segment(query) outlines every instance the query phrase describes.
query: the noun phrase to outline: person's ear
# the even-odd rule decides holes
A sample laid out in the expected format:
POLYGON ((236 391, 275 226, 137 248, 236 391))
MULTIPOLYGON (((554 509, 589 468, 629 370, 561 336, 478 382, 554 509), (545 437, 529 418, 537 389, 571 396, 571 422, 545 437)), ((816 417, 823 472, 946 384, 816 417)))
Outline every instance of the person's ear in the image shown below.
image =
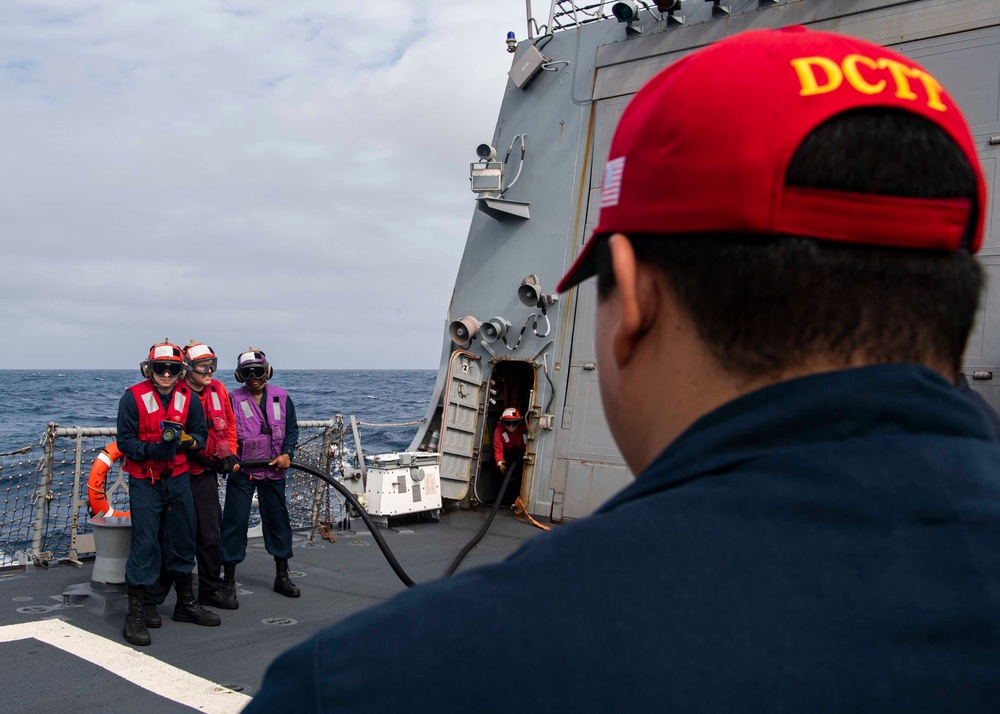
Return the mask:
POLYGON ((655 277, 650 267, 637 261, 633 247, 628 238, 622 234, 614 234, 608 239, 617 295, 619 314, 612 338, 613 354, 619 368, 628 365, 640 343, 655 322, 658 300, 655 277))

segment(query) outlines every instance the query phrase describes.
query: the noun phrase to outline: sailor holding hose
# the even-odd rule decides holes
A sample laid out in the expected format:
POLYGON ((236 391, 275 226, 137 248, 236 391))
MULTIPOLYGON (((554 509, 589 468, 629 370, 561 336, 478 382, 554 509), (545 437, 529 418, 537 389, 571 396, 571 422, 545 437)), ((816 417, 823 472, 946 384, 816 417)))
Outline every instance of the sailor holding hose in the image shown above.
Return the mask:
POLYGON ((139 365, 145 380, 129 388, 120 400, 117 421, 117 445, 126 458, 122 469, 128 474, 131 520, 131 546, 125 569, 128 598, 128 608, 122 634, 132 645, 145 646, 152 642, 148 629, 162 626, 156 605, 163 603, 172 580, 178 598, 172 617, 176 621, 215 626, 222 622, 217 615, 202 608, 194 598, 191 574, 195 564, 195 511, 190 487, 186 451, 203 447, 206 441, 207 429, 201 405, 181 379, 186 367, 183 352, 178 346, 166 341, 151 346, 147 359, 139 365), (163 575, 157 593, 150 592, 163 575))
POLYGON ((288 561, 292 556, 292 532, 285 494, 285 473, 294 456, 299 434, 294 404, 285 390, 266 383, 273 375, 273 369, 262 350, 251 348, 238 356, 235 379, 244 385, 231 393, 236 422, 239 460, 270 459, 269 466, 243 468, 228 475, 222 526, 223 584, 219 595, 228 602, 236 602, 235 569, 245 559, 248 534, 247 529, 253 494, 257 491, 265 548, 275 559, 276 573, 273 590, 287 597, 298 598, 301 592, 289 578, 288 561))

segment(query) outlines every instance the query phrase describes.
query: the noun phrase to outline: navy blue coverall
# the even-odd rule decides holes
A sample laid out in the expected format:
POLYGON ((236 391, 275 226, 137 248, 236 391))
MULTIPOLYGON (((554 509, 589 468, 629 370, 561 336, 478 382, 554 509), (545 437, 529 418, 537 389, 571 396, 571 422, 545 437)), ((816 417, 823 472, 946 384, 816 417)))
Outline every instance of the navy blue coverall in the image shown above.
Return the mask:
MULTIPOLYGON (((192 573, 195 562, 195 514, 188 473, 183 474, 157 479, 154 484, 150 479, 129 478, 129 499, 132 516, 132 550, 154 554, 147 558, 129 557, 126 564, 126 582, 132 586, 150 588, 156 583, 162 570, 183 574, 192 573)), ((127 390, 120 400, 117 418, 117 446, 124 455, 136 461, 145 461, 147 444, 139 439, 139 415, 135 397, 127 390)), ((207 438, 207 426, 200 400, 190 399, 185 430, 202 447, 207 438)), ((157 391, 165 412, 173 395, 164 396, 157 391)))

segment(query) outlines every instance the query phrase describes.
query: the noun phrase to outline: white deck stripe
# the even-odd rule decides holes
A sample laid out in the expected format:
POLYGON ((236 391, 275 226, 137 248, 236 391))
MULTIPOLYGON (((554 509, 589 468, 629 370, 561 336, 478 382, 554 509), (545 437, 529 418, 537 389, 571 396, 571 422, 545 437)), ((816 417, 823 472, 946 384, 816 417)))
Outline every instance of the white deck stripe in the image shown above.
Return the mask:
POLYGON ((250 700, 249 696, 230 690, 118 643, 88 632, 60 620, 44 620, 0 627, 0 643, 28 639, 35 639, 86 660, 150 692, 200 711, 212 714, 235 714, 243 709, 250 700))

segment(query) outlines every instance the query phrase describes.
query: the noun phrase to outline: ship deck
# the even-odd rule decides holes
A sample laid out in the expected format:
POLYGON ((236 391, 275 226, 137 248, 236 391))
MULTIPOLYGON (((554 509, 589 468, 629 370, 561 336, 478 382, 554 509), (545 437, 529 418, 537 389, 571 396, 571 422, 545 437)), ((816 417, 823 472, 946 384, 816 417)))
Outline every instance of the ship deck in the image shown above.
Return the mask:
MULTIPOLYGON (((353 521, 356 532, 334 532, 335 543, 297 531, 290 568, 303 596, 294 600, 273 593, 274 565, 260 537, 251 538, 246 561, 236 570, 240 607, 236 611, 217 610, 223 623, 216 628, 172 621, 173 592, 160 610, 164 626, 151 630, 152 645, 140 648, 127 645, 121 633, 125 609, 124 592, 102 593, 89 587, 93 561, 78 566, 64 563, 47 568, 12 569, 0 572, 0 657, 3 661, 7 712, 74 712, 143 711, 149 713, 186 711, 237 712, 259 688, 268 664, 278 654, 318 630, 405 590, 362 521, 353 521)), ((457 554, 475 536, 487 519, 488 512, 455 511, 442 516, 440 522, 411 519, 391 522, 381 533, 404 571, 418 583, 440 578, 457 554)), ((503 559, 528 538, 543 532, 501 510, 484 538, 468 554, 458 571, 503 559)))

